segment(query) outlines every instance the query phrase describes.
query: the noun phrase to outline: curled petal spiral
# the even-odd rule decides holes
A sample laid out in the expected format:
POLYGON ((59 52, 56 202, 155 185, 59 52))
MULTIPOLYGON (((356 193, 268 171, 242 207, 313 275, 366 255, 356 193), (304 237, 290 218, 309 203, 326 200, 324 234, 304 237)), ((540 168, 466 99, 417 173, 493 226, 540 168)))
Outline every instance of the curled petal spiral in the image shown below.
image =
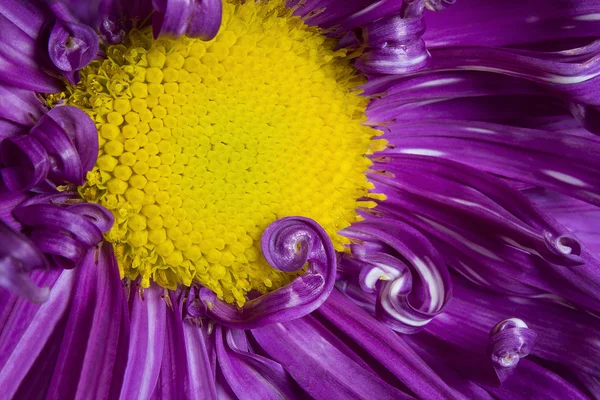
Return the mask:
POLYGON ((498 323, 491 331, 487 351, 497 375, 501 383, 507 379, 517 366, 520 359, 528 356, 534 346, 537 335, 525 322, 517 318, 509 318, 498 323))
MULTIPOLYGON (((375 221, 371 219, 354 225, 344 230, 344 234, 351 238, 358 240, 362 243, 353 247, 353 256, 363 263, 359 275, 359 284, 364 291, 377 293, 375 308, 375 315, 399 333, 414 333, 419 331, 437 315, 442 312, 451 295, 450 277, 446 265, 432 244, 421 234, 413 228, 397 221, 382 219, 375 221)), ((347 258, 342 258, 342 268, 347 262, 347 258)))
POLYGON ((54 25, 51 31, 48 43, 48 51, 52 62, 59 70, 64 72, 68 80, 72 83, 76 83, 79 79, 78 70, 86 66, 93 60, 97 53, 99 48, 99 44, 98 37, 93 29, 87 26, 74 22, 68 22, 57 20, 54 25))
POLYGON ((274 268, 286 272, 296 272, 308 263, 307 271, 286 286, 247 302, 242 309, 217 299, 213 291, 201 288, 199 298, 207 307, 207 316, 218 323, 230 327, 252 329, 268 324, 299 318, 317 309, 328 297, 334 286, 337 261, 333 246, 326 232, 313 220, 301 217, 287 217, 275 221, 264 231, 261 241, 262 250, 266 259, 274 268))

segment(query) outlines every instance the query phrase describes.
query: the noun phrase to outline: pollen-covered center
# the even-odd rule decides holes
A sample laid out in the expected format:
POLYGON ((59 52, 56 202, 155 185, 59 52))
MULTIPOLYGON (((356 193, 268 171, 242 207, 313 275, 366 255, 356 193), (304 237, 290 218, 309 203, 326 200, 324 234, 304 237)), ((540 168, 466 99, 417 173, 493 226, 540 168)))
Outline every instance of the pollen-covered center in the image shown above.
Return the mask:
POLYGON ((80 85, 67 89, 67 103, 83 108, 96 122, 99 132, 100 152, 96 166, 79 192, 86 200, 99 203, 114 213, 116 223, 106 238, 115 245, 121 276, 140 280, 145 288, 152 280, 169 289, 196 280, 227 301, 243 304, 250 289, 265 292, 288 283, 294 276, 272 269, 261 256, 260 237, 265 228, 276 219, 294 215, 310 217, 323 226, 339 250, 346 241, 336 232, 357 220, 356 207, 372 205, 358 200, 367 195, 370 186, 364 174, 370 163, 365 155, 371 153, 375 131, 363 125, 366 100, 358 96, 355 87, 361 83, 342 50, 334 51, 335 43, 307 26, 283 7, 283 2, 237 4, 225 3, 222 29, 210 43, 188 38, 153 40, 150 29, 130 31, 125 44, 108 47, 105 60, 95 61, 83 70, 80 85))

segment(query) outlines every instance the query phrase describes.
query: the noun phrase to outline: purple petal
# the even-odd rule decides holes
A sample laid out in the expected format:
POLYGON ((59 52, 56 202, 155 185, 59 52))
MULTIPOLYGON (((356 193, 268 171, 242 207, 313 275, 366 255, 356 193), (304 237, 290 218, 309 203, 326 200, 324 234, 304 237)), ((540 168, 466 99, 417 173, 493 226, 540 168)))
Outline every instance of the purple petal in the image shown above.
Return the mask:
POLYGON ((367 49, 356 61, 356 67, 367 74, 403 74, 424 68, 429 63, 429 54, 424 42, 421 37, 426 28, 421 17, 404 18, 399 15, 378 19, 367 26, 362 30, 366 41, 367 49))
MULTIPOLYGON (((431 157, 401 155, 404 160, 410 159, 416 162, 404 163, 402 168, 395 168, 395 162, 380 163, 382 167, 394 174, 394 179, 380 174, 372 174, 374 182, 387 182, 384 186, 377 185, 377 190, 387 195, 387 200, 379 205, 378 211, 393 218, 400 218, 417 227, 431 236, 444 242, 440 248, 452 267, 494 290, 510 289, 506 292, 527 294, 522 283, 564 296, 597 311, 599 305, 597 295, 600 286, 599 261, 573 234, 550 217, 542 213, 517 191, 511 188, 499 179, 463 165, 431 157), (388 184, 400 190, 386 190, 388 184), (558 263, 572 267, 565 268, 551 263, 558 263)), ((535 294, 535 290, 529 289, 529 294, 535 294)))
POLYGON ((38 358, 55 329, 61 322, 69 307, 75 282, 75 271, 63 271, 54 285, 47 301, 38 308, 34 318, 25 326, 8 326, 4 328, 11 332, 16 341, 15 343, 7 343, 7 347, 0 351, 2 358, 0 374, 0 387, 2 387, 3 393, 7 398, 13 398, 23 380, 38 358))
POLYGON ((187 356, 188 378, 189 378, 188 385, 189 386, 188 395, 189 399, 208 399, 215 400, 220 397, 217 396, 217 389, 215 385, 215 374, 216 354, 210 343, 207 333, 207 328, 194 326, 187 322, 183 323, 185 346, 187 356))
POLYGON ((509 127, 496 124, 443 120, 398 123, 390 126, 391 133, 385 136, 395 148, 387 151, 391 153, 414 153, 416 148, 424 155, 428 150, 439 157, 455 160, 498 175, 563 192, 591 203, 600 205, 600 180, 598 176, 600 172, 600 166, 597 161, 600 156, 600 140, 565 133, 509 127))
POLYGON ((459 393, 452 391, 410 348, 402 339, 403 336, 394 335, 389 329, 374 319, 338 292, 334 290, 328 299, 318 312, 360 346, 379 362, 420 398, 462 398, 459 393))
POLYGON ((580 238, 590 250, 596 254, 600 254, 600 232, 596 227, 600 226, 600 208, 596 207, 592 205, 552 191, 539 188, 535 188, 522 191, 526 196, 544 212, 550 215, 580 238))
POLYGON ((144 300, 140 296, 134 295, 131 314, 130 337, 130 344, 126 369, 124 374, 123 385, 120 395, 120 399, 141 398, 149 398, 155 389, 161 369, 161 359, 164 350, 166 329, 166 305, 162 297, 162 287, 152 286, 144 291, 144 300))
POLYGON ((90 117, 81 110, 76 107, 70 106, 55 107, 45 115, 54 120, 68 136, 71 140, 77 151, 82 167, 83 174, 91 171, 96 161, 98 154, 98 135, 96 126, 90 117))
MULTIPOLYGON (((75 398, 78 383, 82 367, 83 359, 86 353, 87 340, 90 335, 92 325, 94 321, 94 311, 99 294, 97 285, 99 269, 94 260, 94 252, 89 250, 77 269, 77 276, 74 288, 72 302, 67 313, 67 322, 63 342, 68 344, 61 347, 48 394, 52 398, 75 398)), ((108 355, 114 349, 102 348, 108 355)), ((94 368, 105 367, 100 364, 95 364, 94 368)), ((109 316, 103 313, 104 318, 109 316)), ((109 289, 104 286, 103 290, 109 289)))
POLYGON ((30 197, 29 195, 21 192, 0 192, 0 220, 6 224, 12 229, 16 231, 20 231, 23 225, 17 221, 14 217, 13 213, 13 209, 21 203, 30 197))
MULTIPOLYGON (((248 351, 248 348, 236 343, 234 332, 225 328, 217 327, 215 332, 217 356, 221 370, 229 385, 239 399, 251 399, 255 398, 266 399, 296 398, 294 390, 294 382, 281 365, 274 361, 248 351)), ((237 333, 245 339, 243 330, 237 333)))
MULTIPOLYGON (((153 394, 153 399, 186 398, 186 386, 189 381, 196 377, 188 377, 188 367, 186 357, 186 344, 184 338, 183 321, 178 308, 166 310, 165 341, 161 363, 160 361, 161 368, 157 383, 156 388, 153 394)), ((176 302, 176 298, 173 294, 169 294, 171 303, 176 302)))
POLYGON ((436 315, 442 312, 451 295, 450 278, 445 263, 431 243, 415 229, 398 221, 383 219, 368 219, 363 222, 356 223, 342 231, 344 235, 364 242, 352 247, 353 253, 357 259, 377 267, 368 269, 368 279, 373 281, 384 280, 379 288, 376 313, 378 318, 387 323, 391 328, 404 333, 413 333, 423 328, 436 315), (372 248, 371 243, 387 246, 380 249, 372 248), (397 255, 408 262, 409 266, 398 260, 397 255))
POLYGON ((332 290, 335 280, 336 255, 327 233, 314 221, 304 217, 286 217, 274 222, 264 231, 261 241, 263 255, 274 268, 287 272, 300 270, 308 261, 308 267, 305 273, 286 286, 247 302, 241 309, 217 299, 215 294, 207 289, 201 289, 200 299, 208 308, 207 315, 215 321, 229 327, 249 329, 267 324, 298 318, 308 314, 320 306, 332 290))
POLYGON ((4 184, 10 191, 26 191, 36 186, 44 180, 49 172, 50 166, 48 155, 41 143, 33 137, 28 135, 24 135, 5 139, 0 143, 0 162, 3 166, 0 171, 4 184))
POLYGON ((14 214, 19 221, 27 226, 59 231, 61 230, 70 232, 78 242, 88 246, 94 246, 103 240, 102 231, 88 219, 64 208, 52 205, 37 204, 33 205, 19 207, 14 210, 14 214))
MULTIPOLYGON (((83 301, 95 303, 89 335, 80 330, 76 332, 73 341, 67 341, 70 348, 80 341, 82 336, 87 343, 81 354, 72 357, 78 357, 77 361, 81 367, 75 369, 73 360, 64 365, 65 386, 56 392, 63 393, 62 398, 68 397, 64 393, 72 393, 76 389, 76 397, 85 398, 91 388, 95 388, 94 394, 100 398, 109 398, 109 394, 114 385, 113 380, 121 381, 118 364, 125 364, 127 355, 119 346, 120 341, 129 341, 127 325, 122 322, 127 318, 127 311, 125 295, 111 245, 105 245, 100 253, 97 265, 94 261, 93 257, 89 259, 88 264, 80 265, 80 269, 88 268, 88 274, 92 274, 89 269, 98 269, 98 278, 95 282, 97 294, 96 299, 91 301, 91 291, 82 292, 83 301), (81 368, 79 379, 74 379, 73 374, 81 368)), ((77 292, 81 291, 82 287, 78 285, 77 292)), ((83 318, 90 318, 89 314, 83 318)))
MULTIPOLYGON (((373 169, 384 169, 395 176, 392 178, 378 174, 372 174, 372 179, 398 189, 398 191, 389 191, 382 185, 382 189, 388 196, 387 204, 397 203, 415 210, 420 207, 427 208, 431 201, 444 206, 436 208, 439 213, 443 213, 445 209, 452 209, 456 217, 461 213, 469 214, 470 219, 477 217, 478 224, 491 223, 490 230, 502 236, 506 243, 530 252, 538 253, 547 260, 564 265, 580 265, 584 263, 582 245, 563 227, 537 210, 527 200, 498 179, 475 169, 436 157, 405 154, 390 154, 389 162, 375 163, 373 169), (423 203, 413 200, 408 203, 408 198, 415 195, 429 199, 423 203)), ((432 216, 428 210, 427 215, 432 216)))
POLYGON ((392 387, 372 372, 358 364, 332 344, 330 337, 336 338, 311 315, 303 318, 283 323, 271 324, 252 331, 253 336, 268 355, 285 367, 287 371, 294 379, 308 394, 316 399, 382 399, 387 398, 402 399, 411 397, 405 393, 392 387))
POLYGON ((521 358, 528 356, 535 342, 536 334, 533 330, 529 329, 526 323, 517 318, 511 318, 502 321, 495 325, 490 332, 490 337, 488 347, 488 354, 492 361, 494 368, 501 383, 505 381, 514 371, 521 358))
POLYGON ((77 76, 74 80, 70 74, 86 66, 94 59, 98 51, 98 37, 92 28, 78 23, 57 20, 54 25, 51 31, 48 44, 48 49, 50 58, 56 67, 60 70, 67 73, 66 75, 72 84, 76 84, 78 80, 77 76))
MULTIPOLYGON (((16 87, 0 84, 0 118, 28 127, 33 125, 46 111, 40 100, 34 92, 16 87)), ((4 136, 0 132, 0 137, 4 136)))
POLYGON ((203 40, 210 40, 215 37, 220 27, 222 18, 222 0, 154 0, 153 5, 155 10, 152 21, 153 31, 155 38, 161 35, 165 35, 178 37, 184 34, 191 37, 197 37, 203 40))
POLYGON ((38 4, 8 0, 7 4, 3 4, 2 10, 0 10, 0 29, 3 33, 0 42, 0 81, 16 87, 44 93, 56 93, 62 90, 61 82, 44 71, 44 60, 47 56, 40 48, 38 41, 42 26, 45 21, 41 9, 38 4), (27 10, 21 14, 23 9, 27 10))
MULTIPOLYGON (((85 1, 71 0, 56 0, 51 3, 51 8, 57 17, 65 21, 78 21, 93 28, 97 28, 108 13, 112 13, 116 12, 119 1, 115 0, 89 0, 85 1)), ((133 3, 136 1, 126 2, 133 3)))
MULTIPOLYGON (((532 356, 565 365, 574 370, 598 376, 600 367, 596 361, 600 355, 600 330, 598 329, 597 318, 577 309, 553 295, 546 295, 533 298, 496 294, 480 289, 457 276, 453 281, 455 297, 446 309, 443 318, 437 318, 427 326, 427 331, 445 341, 461 347, 465 346, 479 353, 481 358, 473 358, 473 365, 489 363, 489 358, 484 356, 489 340, 489 332, 498 322, 507 318, 518 318, 527 321, 527 326, 537 334, 534 347, 530 349, 532 356)), ((518 366, 519 371, 525 359, 518 366)))
POLYGON ((513 46, 526 43, 541 42, 572 37, 582 36, 595 37, 600 33, 598 25, 595 20, 585 18, 586 15, 594 15, 600 11, 600 5, 593 1, 566 0, 559 2, 550 2, 542 0, 530 0, 525 2, 517 0, 491 0, 484 2, 473 0, 460 0, 452 7, 441 13, 426 13, 425 17, 428 27, 425 37, 429 48, 457 46, 513 46))
POLYGON ((43 303, 48 297, 49 291, 47 287, 41 288, 33 283, 27 273, 36 269, 47 269, 48 265, 46 259, 30 241, 21 234, 14 231, 8 226, 0 220, 0 287, 7 289, 18 295, 22 296, 35 303, 43 303))

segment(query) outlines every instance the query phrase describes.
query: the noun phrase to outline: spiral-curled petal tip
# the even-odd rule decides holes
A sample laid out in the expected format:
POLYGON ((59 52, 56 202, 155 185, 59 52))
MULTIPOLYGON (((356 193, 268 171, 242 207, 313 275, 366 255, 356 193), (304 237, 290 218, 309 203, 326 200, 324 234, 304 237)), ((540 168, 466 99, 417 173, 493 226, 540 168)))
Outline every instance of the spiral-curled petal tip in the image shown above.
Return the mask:
POLYGON ((493 327, 490 333, 487 352, 497 376, 501 383, 505 381, 514 371, 520 359, 528 356, 534 346, 537 335, 533 330, 529 328, 525 322, 517 318, 510 318, 499 322, 493 327))
POLYGON ((330 239, 325 231, 313 220, 302 217, 286 217, 272 223, 264 232, 261 244, 265 258, 273 267, 285 272, 296 271, 308 264, 306 272, 287 285, 272 292, 246 302, 242 309, 219 300, 213 292, 207 289, 201 289, 199 295, 200 300, 206 307, 206 315, 218 323, 232 328, 252 329, 269 324, 287 321, 305 316, 319 307, 327 298, 333 289, 336 275, 337 257, 330 239))
POLYGON ((271 224, 264 232, 261 241, 261 246, 264 257, 271 266, 279 270, 286 272, 294 272, 300 270, 306 262, 314 244, 313 242, 315 238, 313 233, 305 229, 305 222, 301 220, 290 220, 282 219, 271 224))
MULTIPOLYGON (((97 54, 99 46, 98 37, 92 28, 75 22, 66 22, 57 20, 54 25, 51 31, 48 43, 48 50, 50 58, 54 65, 60 70, 66 73, 73 73, 89 64, 97 54)), ((74 74, 66 74, 68 79, 72 80, 72 83, 76 83, 73 78, 74 74)))

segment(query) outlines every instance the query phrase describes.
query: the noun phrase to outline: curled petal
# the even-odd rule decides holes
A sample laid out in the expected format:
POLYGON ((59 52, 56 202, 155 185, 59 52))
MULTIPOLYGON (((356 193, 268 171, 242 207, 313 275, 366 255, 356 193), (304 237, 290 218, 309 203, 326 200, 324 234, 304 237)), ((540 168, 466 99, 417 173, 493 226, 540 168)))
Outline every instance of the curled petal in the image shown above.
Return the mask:
POLYGON ((373 281, 383 280, 378 289, 376 307, 376 316, 394 329, 403 333, 415 333, 424 327, 436 315, 442 312, 451 295, 450 277, 444 261, 430 242, 421 234, 413 228, 398 221, 379 218, 372 218, 344 230, 343 235, 360 240, 363 244, 352 245, 354 257, 372 266, 367 266, 359 275, 361 287, 366 287, 371 291, 375 288, 373 281), (379 252, 371 248, 366 248, 365 243, 381 243, 388 247, 379 252), (398 259, 398 255, 405 259, 409 265, 398 259))
POLYGON ((203 40, 209 40, 215 37, 220 27, 222 18, 222 0, 154 0, 153 4, 155 11, 152 22, 154 36, 165 35, 176 37, 183 35, 199 38, 203 40))
POLYGON ((103 232, 107 232, 113 225, 114 221, 114 217, 112 213, 105 208, 97 205, 98 204, 84 203, 80 203, 68 206, 67 205, 67 210, 75 213, 88 219, 99 229, 103 232))
POLYGON ((35 285, 28 275, 28 272, 36 269, 49 268, 46 259, 26 237, 14 231, 0 220, 0 286, 26 298, 32 302, 39 303, 43 302, 48 298, 49 292, 48 287, 40 288, 35 285))
POLYGON ((520 319, 516 318, 511 318, 499 322, 491 331, 488 346, 488 354, 492 362, 500 382, 504 382, 516 367, 520 359, 526 357, 530 352, 535 342, 537 335, 532 329, 529 329, 526 323, 520 319))
POLYGON ((421 37, 426 29, 421 16, 403 18, 399 15, 394 15, 376 21, 366 26, 362 31, 366 41, 367 48, 356 62, 356 67, 364 72, 372 74, 401 74, 419 70, 428 64, 430 55, 421 37))
POLYGON ((98 154, 98 135, 96 126, 90 117, 84 112, 78 108, 73 106, 62 106, 51 109, 45 116, 54 120, 71 140, 78 153, 84 175, 94 167, 98 154))
POLYGON ((34 205, 17 207, 14 211, 15 217, 23 224, 30 227, 47 229, 57 231, 69 231, 79 243, 90 246, 94 246, 100 242, 103 238, 101 230, 88 219, 64 208, 54 205, 47 205, 40 204, 34 205))
POLYGON ((422 18, 417 17, 409 18, 401 18, 399 14, 385 19, 374 22, 363 29, 366 43, 369 47, 376 48, 382 48, 388 45, 409 45, 421 38, 425 31, 425 24, 422 18))
POLYGON ((96 204, 81 203, 71 204, 76 200, 73 196, 61 194, 52 194, 50 195, 38 195, 22 202, 14 209, 13 214, 17 221, 27 228, 30 238, 42 252, 50 255, 55 265, 61 268, 70 269, 78 265, 84 255, 103 240, 103 233, 109 230, 113 222, 113 218, 109 211, 96 204))
POLYGON ((123 27, 122 21, 116 16, 111 14, 106 16, 102 21, 99 26, 99 35, 106 43, 111 44, 117 44, 122 42, 124 38, 125 34, 123 27))
POLYGON ((9 191, 25 191, 31 189, 41 183, 46 177, 50 169, 50 165, 48 155, 42 144, 32 136, 26 135, 4 139, 0 144, 0 164, 4 166, 0 170, 4 184, 9 191))
POLYGON ((333 246, 326 232, 315 221, 301 217, 287 217, 276 221, 267 228, 263 234, 261 244, 264 256, 273 267, 286 272, 298 270, 308 263, 307 271, 288 285, 270 293, 249 301, 240 309, 232 305, 218 300, 212 291, 203 288, 200 292, 200 299, 208 308, 207 315, 216 322, 231 327, 249 329, 265 325, 299 318, 317 309, 328 297, 334 286, 337 260, 333 246))
POLYGON ((79 185, 84 184, 84 174, 92 169, 98 155, 98 145, 97 130, 92 120, 82 111, 75 107, 69 106, 63 106, 54 108, 42 116, 31 130, 29 135, 13 136, 0 142, 0 162, 4 167, 1 171, 4 183, 10 191, 20 191, 29 190, 41 184, 47 178, 56 185, 67 183, 79 185))
POLYGON ((48 44, 48 51, 52 62, 59 70, 63 71, 72 84, 76 84, 79 76, 73 75, 73 73, 86 66, 93 60, 97 53, 99 48, 98 37, 92 28, 75 22, 66 22, 57 20, 54 25, 51 31, 48 44))

